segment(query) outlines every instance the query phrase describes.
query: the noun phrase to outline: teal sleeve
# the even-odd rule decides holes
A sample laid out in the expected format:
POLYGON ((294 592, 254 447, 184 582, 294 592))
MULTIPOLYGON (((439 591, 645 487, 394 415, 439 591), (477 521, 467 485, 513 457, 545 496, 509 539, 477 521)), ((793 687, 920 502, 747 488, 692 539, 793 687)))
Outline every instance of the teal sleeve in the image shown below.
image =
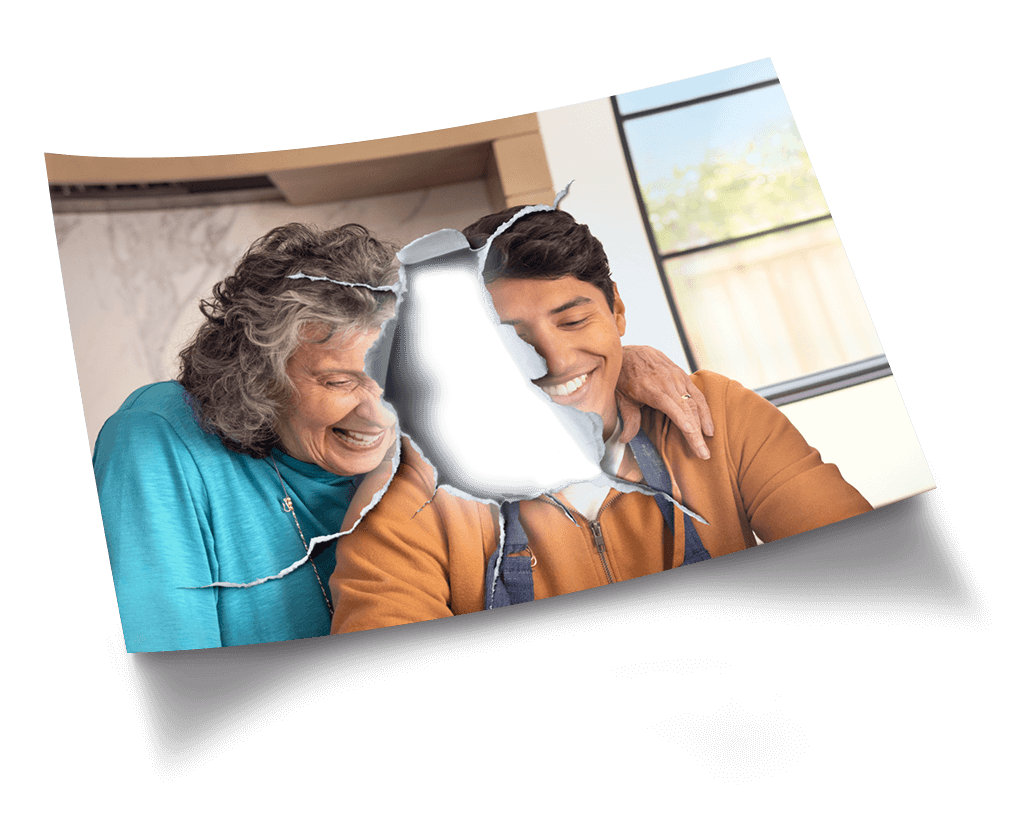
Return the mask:
POLYGON ((93 459, 98 492, 127 651, 138 652, 222 646, 217 606, 217 588, 198 589, 216 579, 217 571, 206 488, 194 458, 167 420, 156 414, 138 410, 121 410, 106 422, 97 441, 93 459))

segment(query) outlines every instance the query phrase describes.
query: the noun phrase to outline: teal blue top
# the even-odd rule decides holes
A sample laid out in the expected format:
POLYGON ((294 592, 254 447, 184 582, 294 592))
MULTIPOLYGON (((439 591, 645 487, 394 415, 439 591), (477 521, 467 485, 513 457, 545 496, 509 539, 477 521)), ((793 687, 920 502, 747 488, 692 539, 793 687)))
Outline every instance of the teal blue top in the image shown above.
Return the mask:
MULTIPOLYGON (((284 493, 272 461, 229 451, 216 436, 206 433, 197 425, 183 389, 176 381, 140 387, 103 426, 96 443, 93 463, 127 652, 188 649, 261 643, 325 635, 330 631, 330 614, 322 590, 330 597, 328 582, 336 563, 333 546, 314 559, 322 586, 308 562, 282 578, 245 588, 199 587, 215 582, 246 583, 278 573, 306 555, 292 516, 282 508, 284 493)), ((274 450, 273 456, 286 485, 306 540, 338 532, 355 485, 353 477, 342 477, 274 450)))

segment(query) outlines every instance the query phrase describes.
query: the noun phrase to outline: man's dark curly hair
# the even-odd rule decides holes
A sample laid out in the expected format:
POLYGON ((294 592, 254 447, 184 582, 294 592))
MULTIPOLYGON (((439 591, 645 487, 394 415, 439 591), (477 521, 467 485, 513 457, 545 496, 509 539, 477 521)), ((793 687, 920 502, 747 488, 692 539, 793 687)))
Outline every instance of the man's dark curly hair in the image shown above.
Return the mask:
POLYGON ((274 426, 292 398, 295 390, 286 372, 288 361, 300 344, 348 337, 381 326, 395 311, 396 293, 308 279, 289 279, 296 273, 371 286, 391 286, 399 281, 395 246, 379 241, 364 227, 354 223, 327 231, 296 223, 278 227, 254 242, 236 266, 234 273, 214 286, 212 298, 201 301, 200 308, 206 319, 181 354, 180 382, 188 392, 201 425, 234 451, 264 459, 278 442, 274 426))
MULTIPOLYGON (((614 309, 614 288, 606 255, 601 244, 591 233, 586 225, 579 224, 569 213, 559 210, 533 212, 519 219, 515 224, 494 240, 485 265, 484 280, 488 283, 500 278, 530 278, 557 279, 569 274, 600 289, 606 297, 610 310, 614 309)), ((474 249, 481 247, 499 226, 526 206, 515 207, 484 217, 467 227, 463 232, 474 249)))

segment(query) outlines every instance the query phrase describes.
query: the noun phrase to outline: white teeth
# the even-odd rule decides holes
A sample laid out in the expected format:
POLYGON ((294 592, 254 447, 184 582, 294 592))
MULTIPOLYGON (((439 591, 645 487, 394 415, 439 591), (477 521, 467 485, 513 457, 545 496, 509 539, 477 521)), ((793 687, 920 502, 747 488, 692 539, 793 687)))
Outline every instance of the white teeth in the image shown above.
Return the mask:
POLYGON ((566 396, 571 394, 583 385, 587 380, 587 373, 563 384, 549 385, 542 387, 547 394, 551 396, 566 396))
POLYGON ((336 429, 331 430, 340 438, 345 441, 356 446, 367 447, 376 445, 380 441, 385 432, 380 432, 374 435, 364 435, 359 433, 336 429))

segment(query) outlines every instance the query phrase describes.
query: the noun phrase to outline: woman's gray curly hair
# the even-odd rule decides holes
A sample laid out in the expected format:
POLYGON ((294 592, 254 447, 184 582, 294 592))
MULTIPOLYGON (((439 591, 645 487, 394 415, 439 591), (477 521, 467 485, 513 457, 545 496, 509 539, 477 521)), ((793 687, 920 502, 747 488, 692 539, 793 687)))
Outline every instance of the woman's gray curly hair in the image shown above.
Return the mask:
POLYGON ((275 430, 276 422, 295 392, 287 373, 287 362, 310 332, 313 343, 353 335, 381 326, 395 311, 396 293, 289 276, 299 274, 373 286, 393 286, 399 280, 395 246, 379 241, 364 227, 353 223, 327 231, 295 223, 276 228, 253 243, 237 265, 234 273, 213 287, 213 298, 201 301, 200 308, 206 320, 180 355, 181 369, 179 381, 193 400, 192 405, 203 428, 220 437, 226 448, 262 459, 279 443, 275 430))

